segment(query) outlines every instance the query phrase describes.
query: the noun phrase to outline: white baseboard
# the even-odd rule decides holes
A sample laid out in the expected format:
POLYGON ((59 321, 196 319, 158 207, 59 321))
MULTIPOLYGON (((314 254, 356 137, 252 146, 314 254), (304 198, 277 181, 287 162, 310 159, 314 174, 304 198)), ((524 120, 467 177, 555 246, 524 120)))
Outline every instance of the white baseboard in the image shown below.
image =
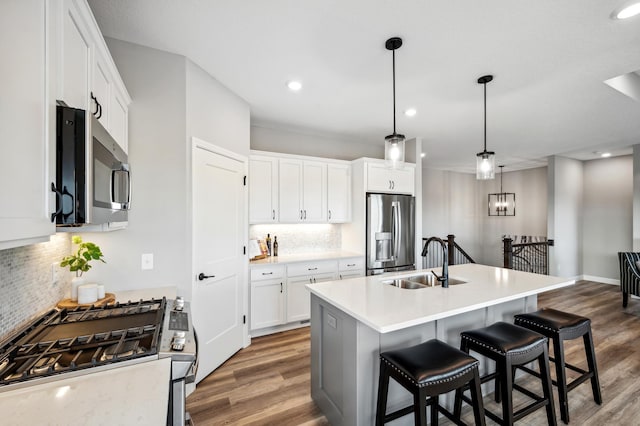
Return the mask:
POLYGON ((597 282, 607 284, 620 286, 620 282, 618 279, 614 279, 608 278, 589 275, 582 275, 579 279, 597 282))
POLYGON ((251 338, 259 337, 280 332, 296 329, 296 328, 309 327, 310 323, 308 320, 304 322, 298 322, 290 323, 278 326, 270 327, 265 328, 251 331, 251 338))

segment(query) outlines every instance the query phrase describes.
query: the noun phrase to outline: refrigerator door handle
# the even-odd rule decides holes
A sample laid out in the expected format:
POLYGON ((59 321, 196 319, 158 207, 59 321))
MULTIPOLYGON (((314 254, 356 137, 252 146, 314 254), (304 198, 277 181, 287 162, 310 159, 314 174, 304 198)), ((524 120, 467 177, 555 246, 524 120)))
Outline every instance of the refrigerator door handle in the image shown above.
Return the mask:
POLYGON ((393 201, 391 206, 392 210, 392 243, 393 247, 392 256, 391 255, 392 260, 396 260, 399 255, 399 239, 401 234, 400 211, 400 202, 397 201, 393 201))

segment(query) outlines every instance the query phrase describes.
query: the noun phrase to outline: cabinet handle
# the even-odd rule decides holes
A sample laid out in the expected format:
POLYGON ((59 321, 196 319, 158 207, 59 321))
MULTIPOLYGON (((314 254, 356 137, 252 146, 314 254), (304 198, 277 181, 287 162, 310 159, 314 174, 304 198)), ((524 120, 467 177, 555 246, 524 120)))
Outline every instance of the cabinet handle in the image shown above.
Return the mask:
POLYGON ((274 273, 272 272, 266 273, 264 272, 263 271, 262 275, 271 275, 274 273))
POLYGON ((101 104, 97 102, 97 99, 96 101, 98 108, 98 114, 96 118, 99 119, 101 118, 102 114, 102 108, 101 104))
POLYGON ((304 213, 304 220, 308 219, 307 218, 306 215, 307 217, 307 213, 305 208, 304 213))
POLYGON ((300 210, 300 220, 304 219, 303 218, 303 212, 304 211, 300 210))
POLYGON ((339 274, 339 279, 342 280, 343 278, 342 274, 339 274))
POLYGON ((99 110, 99 105, 97 99, 94 95, 93 92, 90 92, 91 101, 92 100, 95 102, 96 108, 95 112, 92 112, 92 115, 96 116, 98 114, 99 110))
POLYGON ((392 189, 395 189, 395 181, 392 181, 392 189))
POLYGON ((281 281, 280 285, 281 287, 280 292, 283 293, 283 284, 281 281))
POLYGON ((308 268, 309 271, 313 271, 319 269, 316 267, 314 268, 308 268))
POLYGON ((272 219, 275 220, 275 210, 272 210, 272 219))
POLYGON ((389 189, 392 189, 392 182, 393 181, 389 180, 389 189))
POLYGON ((317 278, 313 277, 313 283, 316 283, 316 279, 317 278))
POLYGON ((331 210, 328 210, 328 218, 330 221, 331 217, 331 210))
POLYGON ((345 266, 350 267, 356 266, 356 264, 348 264, 345 266))
POLYGON ((312 282, 313 284, 312 278, 309 278, 310 285, 312 282))

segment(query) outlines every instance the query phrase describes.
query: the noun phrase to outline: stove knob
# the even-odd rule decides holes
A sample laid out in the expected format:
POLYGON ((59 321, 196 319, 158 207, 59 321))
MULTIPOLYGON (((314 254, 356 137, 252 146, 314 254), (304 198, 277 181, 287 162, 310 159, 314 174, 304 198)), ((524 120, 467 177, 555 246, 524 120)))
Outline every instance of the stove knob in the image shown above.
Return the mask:
POLYGON ((174 310, 178 311, 182 311, 184 307, 184 299, 181 297, 177 297, 174 302, 174 310))

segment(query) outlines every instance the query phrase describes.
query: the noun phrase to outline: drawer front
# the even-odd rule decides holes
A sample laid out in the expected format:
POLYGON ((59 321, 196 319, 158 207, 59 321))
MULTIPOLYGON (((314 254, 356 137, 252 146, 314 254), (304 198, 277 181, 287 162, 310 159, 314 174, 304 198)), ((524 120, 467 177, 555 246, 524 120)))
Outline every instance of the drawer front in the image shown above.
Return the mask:
POLYGON ((343 271, 362 270, 365 268, 364 261, 364 257, 357 257, 355 258, 351 258, 341 259, 339 262, 339 271, 341 272, 343 271))
POLYGON ((271 279, 277 279, 284 278, 285 274, 285 267, 281 265, 276 266, 272 266, 258 267, 251 268, 251 281, 257 281, 271 279))
POLYGON ((307 275, 312 275, 324 273, 333 273, 337 272, 338 262, 336 261, 316 261, 314 262, 308 262, 292 264, 288 266, 287 275, 289 277, 307 275))

